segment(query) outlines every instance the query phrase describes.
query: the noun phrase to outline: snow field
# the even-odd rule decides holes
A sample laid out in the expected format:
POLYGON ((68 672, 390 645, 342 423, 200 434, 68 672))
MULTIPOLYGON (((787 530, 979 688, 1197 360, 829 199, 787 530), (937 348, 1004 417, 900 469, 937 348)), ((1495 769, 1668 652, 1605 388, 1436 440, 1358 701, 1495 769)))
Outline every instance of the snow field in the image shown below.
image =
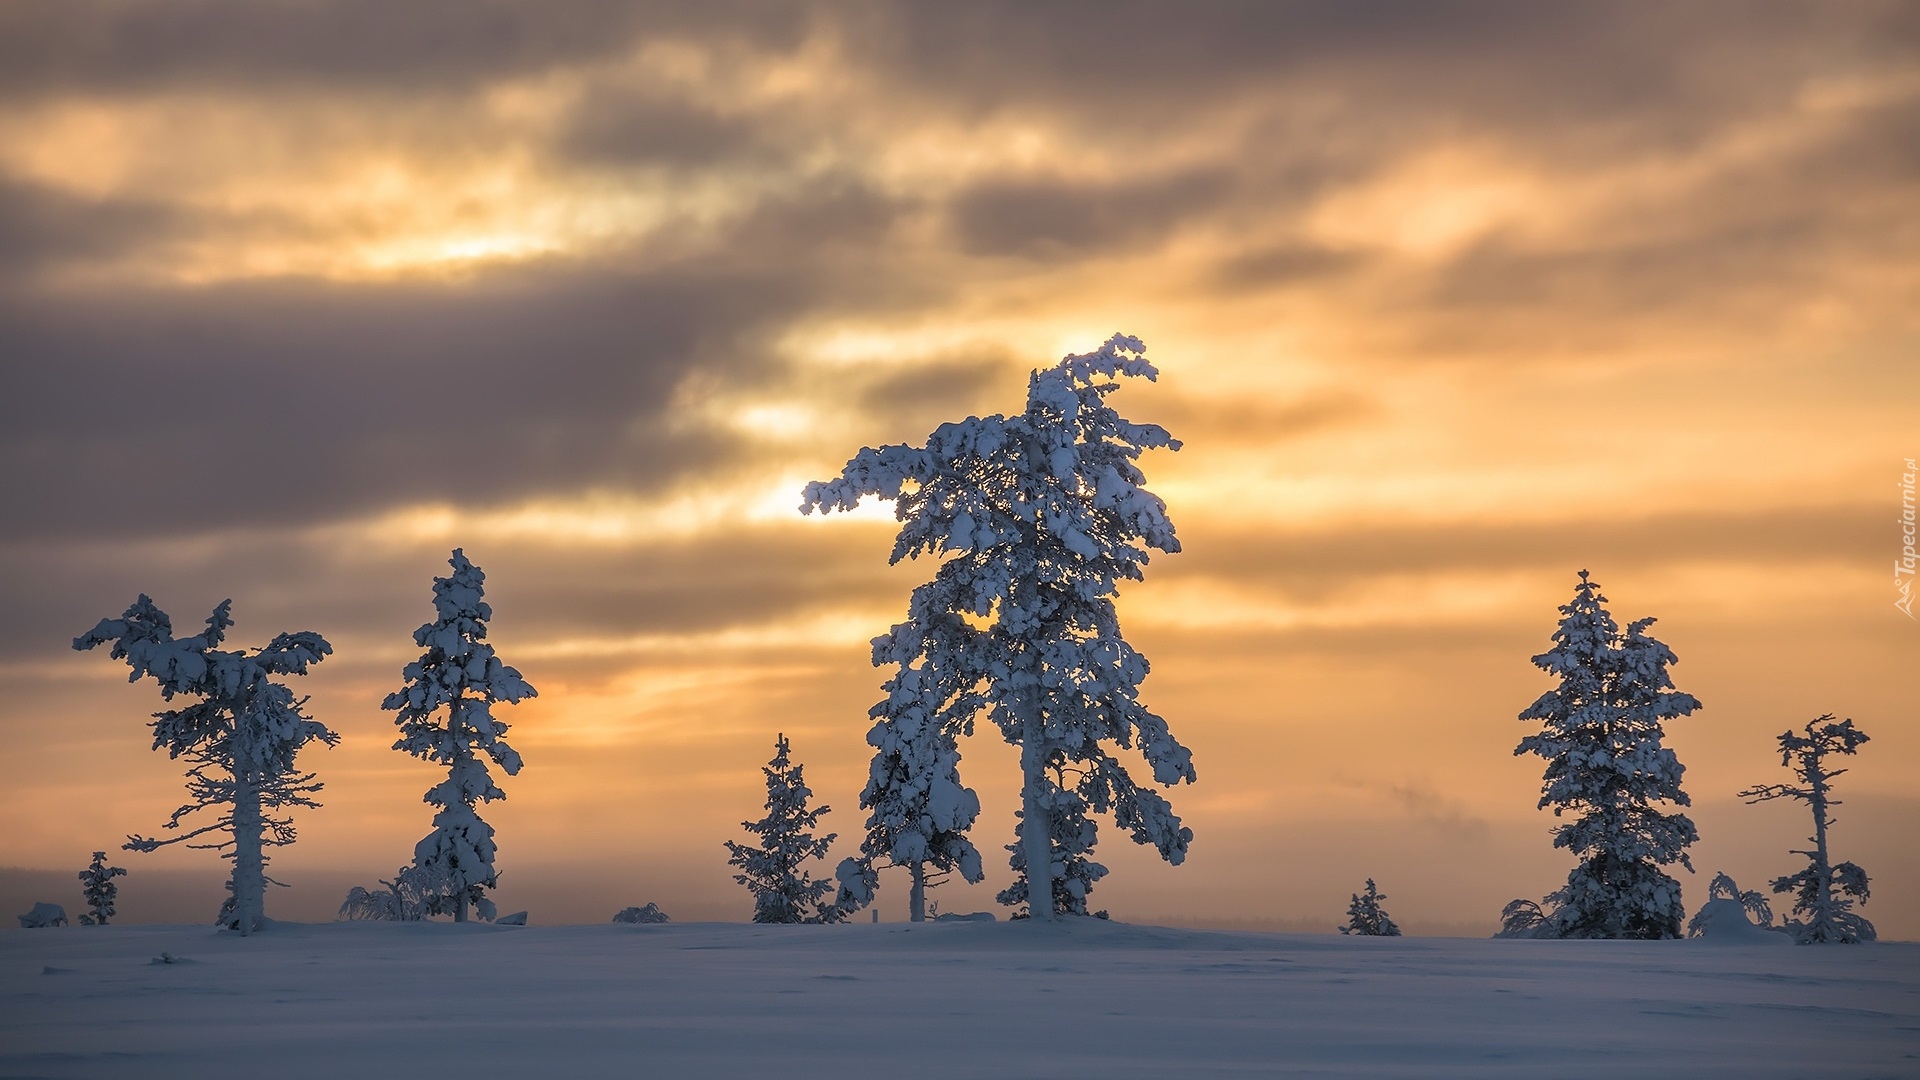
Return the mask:
POLYGON ((199 1077, 236 1073, 293 1078, 392 1075, 696 1077, 994 1076, 1173 1077, 1217 1075, 1499 1077, 1891 1077, 1920 1075, 1920 944, 1798 947, 1662 942, 1368 938, 1189 931, 1075 919, 1058 926, 1017 923, 505 927, 435 923, 274 924, 249 940, 201 927, 118 926, 0 933, 0 1075, 11 1077, 199 1077))

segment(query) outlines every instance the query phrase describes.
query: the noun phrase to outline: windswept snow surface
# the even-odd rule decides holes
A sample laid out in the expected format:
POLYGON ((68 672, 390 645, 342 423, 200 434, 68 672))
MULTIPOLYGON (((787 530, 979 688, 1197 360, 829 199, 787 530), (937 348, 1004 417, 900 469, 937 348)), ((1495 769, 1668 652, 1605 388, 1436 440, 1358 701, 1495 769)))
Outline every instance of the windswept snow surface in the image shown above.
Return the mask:
POLYGON ((1920 1075, 1920 944, 1772 948, 1690 942, 1530 941, 1216 933, 1076 920, 1062 926, 1010 923, 505 927, 435 923, 274 924, 249 940, 199 927, 124 926, 0 932, 0 1075, 11 1077, 194 1077, 246 1073, 279 1077, 424 1076, 752 1077, 947 1076, 1177 1077, 1216 1075, 1496 1077, 1883 1077, 1920 1075), (485 987, 484 1006, 448 986, 485 987))

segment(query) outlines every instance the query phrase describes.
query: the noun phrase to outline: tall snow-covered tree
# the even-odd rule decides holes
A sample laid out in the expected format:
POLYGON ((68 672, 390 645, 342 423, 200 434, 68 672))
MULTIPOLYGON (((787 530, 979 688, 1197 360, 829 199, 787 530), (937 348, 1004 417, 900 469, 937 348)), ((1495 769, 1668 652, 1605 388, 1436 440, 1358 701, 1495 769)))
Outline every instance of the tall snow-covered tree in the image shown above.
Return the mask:
POLYGON ((218 808, 221 815, 212 822, 165 839, 130 836, 126 849, 146 852, 213 833, 225 833, 227 840, 188 846, 222 850, 234 866, 219 921, 247 935, 265 926, 264 894, 267 883, 265 847, 290 844, 297 838, 291 819, 274 813, 295 807, 318 807, 311 795, 323 788, 314 775, 296 769, 296 754, 310 742, 336 745, 339 736, 302 712, 306 702, 272 677, 302 674, 333 651, 323 637, 310 631, 282 634, 257 651, 219 649, 232 622, 229 599, 215 609, 201 634, 174 639, 170 618, 144 594, 118 619, 103 619, 92 631, 73 640, 74 649, 84 651, 112 642, 112 658, 128 662, 133 683, 148 675, 158 681, 164 701, 183 695, 196 700, 184 707, 153 714, 153 748, 190 761, 186 779, 190 802, 174 811, 165 828, 178 829, 185 818, 203 809, 218 808))
POLYGON ((118 886, 113 879, 128 874, 124 868, 106 865, 104 851, 96 851, 88 868, 76 875, 83 885, 83 895, 89 910, 80 916, 81 925, 108 925, 110 918, 117 914, 116 905, 118 886))
POLYGON ((1691 804, 1681 785, 1684 767, 1663 743, 1665 722, 1699 709, 1696 698, 1676 691, 1666 669, 1678 660, 1670 649, 1646 632, 1654 619, 1637 620, 1622 632, 1604 606, 1606 599, 1582 569, 1573 601, 1559 609, 1563 617, 1553 637, 1554 647, 1531 661, 1560 682, 1520 715, 1521 720, 1542 722, 1541 732, 1523 738, 1514 753, 1534 753, 1547 760, 1539 806, 1574 819, 1556 827, 1554 843, 1580 858, 1564 887, 1545 898, 1549 908, 1533 935, 1546 937, 1666 939, 1680 937, 1683 914, 1680 884, 1660 868, 1677 862, 1692 871, 1686 848, 1698 838, 1691 819, 1662 807, 1691 804))
POLYGON ((1011 863, 1018 877, 999 899, 1043 920, 1086 911, 1086 894, 1107 869, 1091 858, 1098 832, 1089 812, 1108 814, 1139 843, 1153 845, 1170 864, 1182 863, 1192 836, 1159 792, 1139 786, 1107 746, 1139 749, 1161 786, 1195 781, 1190 752, 1137 697, 1150 665, 1121 635, 1114 602, 1121 581, 1141 581, 1150 550, 1177 552, 1180 546, 1162 500, 1148 492, 1136 461, 1147 449, 1180 447, 1162 427, 1127 422, 1106 401, 1121 376, 1157 378, 1138 339, 1117 334, 1100 348, 1031 375, 1025 412, 942 424, 924 444, 863 448, 834 480, 808 484, 801 511, 851 510, 868 494, 893 501, 900 528, 890 560, 928 556, 941 561, 932 580, 914 590, 907 620, 875 643, 875 664, 921 669, 923 683, 936 687, 942 740, 983 711, 1021 752, 1022 793, 1011 863))
POLYGON ((767 790, 766 815, 758 821, 742 822, 743 827, 760 838, 754 846, 724 841, 730 855, 728 864, 741 870, 733 878, 754 896, 754 923, 833 923, 844 919, 847 912, 827 898, 835 889, 834 880, 814 880, 805 865, 824 856, 837 834, 813 835, 820 819, 831 807, 808 808, 812 793, 803 780, 803 766, 791 762, 789 741, 781 733, 776 740, 776 754, 763 769, 767 790))
POLYGON ((424 891, 430 914, 452 914, 456 922, 466 921, 470 906, 484 919, 494 918, 495 910, 485 891, 497 885, 495 830, 476 813, 477 804, 506 798, 487 768, 488 759, 510 776, 519 773, 523 759, 504 739, 510 726, 491 715, 496 702, 515 703, 538 694, 516 669, 501 663, 485 639, 492 608, 483 600, 485 573, 456 548, 449 559, 453 574, 433 579, 436 618, 417 629, 413 640, 427 651, 405 667, 403 688, 385 697, 382 708, 395 712, 400 735, 393 748, 447 767, 448 777, 425 793, 423 801, 437 807, 432 831, 417 844, 409 879, 424 891))
POLYGON ((1364 894, 1351 894, 1348 923, 1337 928, 1340 933, 1361 936, 1401 936, 1401 930, 1380 904, 1386 897, 1378 892, 1374 880, 1369 877, 1364 894))
MULTIPOLYGON (((866 739, 876 750, 859 804, 869 812, 859 858, 844 860, 836 872, 840 885, 835 903, 844 910, 853 911, 871 902, 877 881, 876 866, 882 862, 907 869, 909 876, 909 918, 917 923, 926 917, 926 890, 956 871, 971 884, 984 877, 979 853, 966 834, 981 809, 977 795, 959 781, 957 736, 971 727, 969 718, 955 716, 941 705, 959 696, 939 689, 926 667, 904 662, 885 685, 887 696, 869 712, 876 721, 866 739)), ((876 663, 892 648, 892 635, 876 640, 876 663)))
POLYGON ((1827 810, 1840 802, 1831 797, 1832 780, 1849 770, 1828 768, 1824 759, 1831 754, 1853 755, 1870 738, 1849 720, 1837 721, 1830 713, 1807 723, 1804 736, 1790 730, 1779 736, 1782 764, 1794 772, 1800 783, 1760 785, 1739 792, 1750 804, 1784 798, 1807 802, 1814 819, 1813 849, 1792 851, 1810 858, 1807 869, 1772 880, 1773 892, 1794 894, 1793 916, 1786 918, 1787 930, 1800 944, 1867 942, 1877 938, 1872 923, 1852 910, 1856 902, 1864 905, 1869 897, 1869 878, 1854 862, 1830 863, 1827 835, 1833 821, 1827 810))

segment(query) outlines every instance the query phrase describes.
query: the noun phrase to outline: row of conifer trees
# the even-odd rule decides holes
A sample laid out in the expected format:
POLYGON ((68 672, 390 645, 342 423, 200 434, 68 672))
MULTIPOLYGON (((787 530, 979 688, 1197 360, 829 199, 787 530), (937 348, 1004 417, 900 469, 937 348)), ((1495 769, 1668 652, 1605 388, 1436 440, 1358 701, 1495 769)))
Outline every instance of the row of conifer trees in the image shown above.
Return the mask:
MULTIPOLYGON (((862 448, 835 479, 806 485, 802 512, 851 510, 869 496, 893 502, 900 525, 891 560, 929 558, 936 573, 912 592, 906 619, 873 641, 872 664, 889 672, 867 739, 875 751, 859 806, 868 812, 859 853, 818 882, 804 868, 835 839, 813 835, 819 817, 783 734, 767 769, 767 817, 744 824, 759 840, 725 845, 761 921, 837 921, 872 901, 883 866, 908 870, 911 917, 924 917, 926 888, 953 874, 975 883, 985 875, 970 833, 981 804, 960 778, 960 742, 983 719, 1020 751, 1021 804, 1009 861, 1016 879, 998 898, 1025 918, 1094 915, 1087 898, 1108 869, 1093 858, 1100 815, 1177 866, 1194 836, 1158 790, 1196 780, 1191 753, 1138 698, 1150 665, 1122 636, 1114 603, 1121 582, 1142 580, 1151 553, 1181 550, 1171 520, 1136 463, 1146 450, 1181 447, 1164 428, 1125 420, 1105 400, 1123 377, 1157 378, 1139 340, 1118 334, 1096 350, 1032 373, 1024 411, 940 425, 923 444, 862 448), (1115 750, 1142 755, 1155 786, 1138 783, 1115 750)), ((1667 674, 1676 656, 1638 620, 1620 629, 1585 570, 1548 649, 1532 661, 1558 682, 1520 716, 1542 726, 1515 749, 1547 761, 1539 804, 1563 818, 1553 841, 1580 860, 1563 886, 1539 902, 1518 899, 1503 912, 1504 935, 1659 938, 1680 936, 1681 887, 1666 871, 1697 838, 1677 756, 1663 744, 1665 724, 1700 708, 1667 674)), ((312 807, 321 783, 294 763, 303 746, 339 740, 279 678, 302 674, 333 651, 317 632, 284 633, 256 650, 223 648, 231 601, 221 603, 201 634, 175 639, 169 617, 146 597, 73 642, 77 650, 104 645, 179 706, 154 715, 154 745, 188 761, 188 800, 164 826, 175 835, 129 838, 128 848, 145 851, 210 835, 234 867, 221 921, 246 933, 262 925, 268 847, 293 841, 292 807, 312 807), (182 820, 205 810, 216 819, 181 833, 182 820)), ((495 916, 486 892, 496 884, 494 833, 477 808, 503 796, 488 765, 513 776, 522 764, 491 708, 536 694, 487 644, 483 573, 456 548, 449 577, 434 578, 435 617, 413 634, 423 651, 382 706, 396 713, 397 749, 448 769, 424 799, 435 807, 432 830, 383 889, 356 889, 342 912, 366 917, 495 916)), ((1867 898, 1865 873, 1827 858, 1828 754, 1852 754, 1867 736, 1828 715, 1781 739, 1783 763, 1795 765, 1801 784, 1759 786, 1742 795, 1809 801, 1817 824, 1808 869, 1773 883, 1797 897, 1788 928, 1802 940, 1865 940, 1873 928, 1850 909, 1867 898)), ((1370 880, 1345 929, 1366 934, 1392 925, 1370 880)))

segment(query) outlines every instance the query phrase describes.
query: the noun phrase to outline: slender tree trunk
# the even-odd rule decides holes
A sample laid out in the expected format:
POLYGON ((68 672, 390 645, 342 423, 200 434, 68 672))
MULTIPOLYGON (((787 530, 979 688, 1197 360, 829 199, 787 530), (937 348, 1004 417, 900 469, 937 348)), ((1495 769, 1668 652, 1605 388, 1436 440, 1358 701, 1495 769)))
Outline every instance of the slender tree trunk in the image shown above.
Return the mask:
POLYGON ((1025 720, 1021 756, 1023 775, 1022 806, 1023 815, 1021 835, 1030 918, 1041 921, 1053 921, 1055 917, 1052 893, 1052 853, 1049 809, 1043 801, 1049 779, 1046 773, 1043 740, 1043 719, 1035 708, 1025 720))
POLYGON ((454 914, 454 922, 459 923, 467 922, 468 898, 464 889, 456 895, 456 904, 454 914))
POLYGON ((235 849, 232 875, 234 912, 239 932, 244 936, 262 928, 264 917, 264 883, 263 826, 258 772, 240 763, 246 747, 236 745, 236 763, 233 773, 235 784, 235 800, 232 818, 235 849))
POLYGON ((1815 867, 1816 883, 1813 938, 1817 941, 1831 940, 1835 929, 1832 915, 1831 882, 1832 877, 1827 844, 1827 805, 1825 777, 1819 775, 1817 763, 1810 776, 1810 799, 1815 825, 1815 867))
POLYGON ((923 862, 914 862, 909 866, 911 877, 910 902, 910 921, 918 923, 925 921, 925 867, 923 862))

